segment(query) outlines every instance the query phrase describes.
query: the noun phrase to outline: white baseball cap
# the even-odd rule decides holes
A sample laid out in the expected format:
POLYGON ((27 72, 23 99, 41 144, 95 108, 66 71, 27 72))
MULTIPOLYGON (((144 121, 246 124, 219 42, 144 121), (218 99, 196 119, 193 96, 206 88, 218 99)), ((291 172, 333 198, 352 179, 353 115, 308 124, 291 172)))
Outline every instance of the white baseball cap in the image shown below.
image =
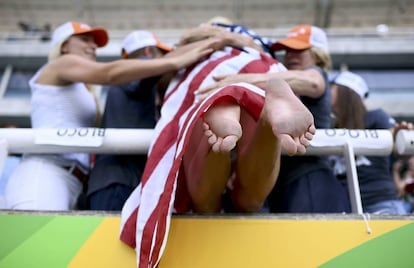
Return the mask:
POLYGON ((363 99, 367 97, 368 97, 369 89, 364 79, 359 75, 348 71, 345 71, 340 73, 333 79, 332 83, 349 88, 355 92, 363 99))
POLYGON ((148 31, 141 30, 137 30, 132 32, 125 37, 122 43, 122 56, 125 58, 130 54, 135 51, 142 48, 150 46, 155 46, 167 52, 171 51, 172 49, 171 47, 167 45, 160 42, 156 36, 152 33, 148 31))
POLYGON ((275 51, 281 50, 285 50, 287 48, 298 50, 308 49, 312 47, 317 47, 323 49, 327 52, 329 52, 328 41, 326 34, 322 29, 315 26, 303 24, 294 27, 290 30, 286 38, 282 40, 276 42, 272 44, 271 48, 275 51))
POLYGON ((68 39, 70 36, 78 34, 89 33, 93 36, 96 43, 98 47, 102 47, 106 45, 109 39, 108 34, 106 30, 102 28, 93 28, 87 24, 79 22, 71 21, 72 22, 67 22, 57 27, 54 31, 52 35, 51 42, 51 46, 54 47, 59 44, 68 39))

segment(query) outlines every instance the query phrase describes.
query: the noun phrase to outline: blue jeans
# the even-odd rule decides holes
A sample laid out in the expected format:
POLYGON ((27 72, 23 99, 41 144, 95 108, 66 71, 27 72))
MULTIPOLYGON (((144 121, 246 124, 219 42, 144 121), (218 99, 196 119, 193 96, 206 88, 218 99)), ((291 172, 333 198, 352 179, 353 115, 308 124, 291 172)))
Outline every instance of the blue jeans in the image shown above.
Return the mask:
POLYGON ((408 214, 408 212, 405 208, 404 202, 401 200, 390 200, 386 201, 382 201, 372 205, 366 206, 363 207, 365 213, 380 214, 408 214))
POLYGON ((118 184, 114 183, 103 189, 95 192, 91 194, 88 198, 89 208, 91 210, 98 210, 117 211, 121 211, 124 204, 134 189, 134 188, 122 184, 118 184))

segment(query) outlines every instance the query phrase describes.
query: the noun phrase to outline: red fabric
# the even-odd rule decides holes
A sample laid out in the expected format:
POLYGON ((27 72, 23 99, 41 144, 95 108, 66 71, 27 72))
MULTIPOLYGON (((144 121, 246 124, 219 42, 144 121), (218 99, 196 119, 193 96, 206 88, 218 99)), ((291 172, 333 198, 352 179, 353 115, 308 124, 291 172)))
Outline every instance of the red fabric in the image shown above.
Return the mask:
POLYGON ((259 117, 264 101, 264 92, 257 87, 244 83, 227 86, 219 90, 200 103, 194 104, 194 91, 214 82, 213 75, 253 72, 259 73, 285 70, 283 66, 269 56, 253 51, 245 52, 235 49, 227 48, 226 50, 213 53, 208 59, 183 72, 172 81, 167 91, 161 113, 161 117, 155 129, 156 135, 150 147, 147 164, 142 177, 140 185, 136 188, 127 201, 122 211, 122 218, 120 234, 121 240, 136 250, 137 254, 137 267, 157 267, 166 243, 171 216, 175 209, 189 209, 188 204, 181 203, 178 208, 174 206, 177 184, 182 158, 195 123, 204 113, 212 103, 221 98, 230 96, 255 117, 259 117))

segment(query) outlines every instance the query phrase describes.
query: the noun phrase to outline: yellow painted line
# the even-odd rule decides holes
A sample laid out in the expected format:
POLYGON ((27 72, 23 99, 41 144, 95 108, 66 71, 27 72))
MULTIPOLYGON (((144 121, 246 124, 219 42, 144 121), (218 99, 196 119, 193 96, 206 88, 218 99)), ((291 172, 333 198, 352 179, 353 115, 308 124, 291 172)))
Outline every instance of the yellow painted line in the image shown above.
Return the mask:
POLYGON ((76 255, 68 267, 73 268, 97 267, 102 268, 109 267, 107 268, 120 267, 136 267, 136 258, 135 251, 121 242, 119 238, 120 222, 120 217, 106 217, 76 255))

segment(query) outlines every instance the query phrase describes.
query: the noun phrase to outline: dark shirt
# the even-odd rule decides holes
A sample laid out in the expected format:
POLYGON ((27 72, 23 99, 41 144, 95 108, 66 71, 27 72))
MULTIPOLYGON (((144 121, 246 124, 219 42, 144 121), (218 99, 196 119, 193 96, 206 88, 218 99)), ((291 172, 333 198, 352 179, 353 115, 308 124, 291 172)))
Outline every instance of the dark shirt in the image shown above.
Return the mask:
POLYGON ((155 102, 155 92, 154 87, 159 78, 152 78, 133 82, 119 86, 109 88, 106 100, 105 109, 102 120, 101 126, 104 128, 154 128, 156 123, 155 119, 156 115, 155 102))
MULTIPOLYGON (((101 128, 154 128, 156 123, 156 112, 155 97, 156 93, 155 86, 160 78, 156 77, 130 83, 116 87, 109 88, 104 111, 101 128)), ((97 155, 95 164, 90 175, 87 194, 89 195, 114 183, 121 184, 135 188, 138 185, 146 162, 146 154, 140 155, 97 155)))

